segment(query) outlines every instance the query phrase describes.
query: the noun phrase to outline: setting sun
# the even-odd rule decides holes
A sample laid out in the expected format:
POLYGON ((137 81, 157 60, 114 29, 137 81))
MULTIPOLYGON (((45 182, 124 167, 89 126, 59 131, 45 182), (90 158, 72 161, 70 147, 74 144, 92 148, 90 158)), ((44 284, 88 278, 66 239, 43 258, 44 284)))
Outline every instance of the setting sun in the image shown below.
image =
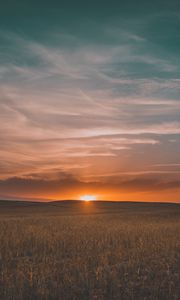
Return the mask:
POLYGON ((96 200, 96 196, 92 195, 84 195, 80 197, 80 200, 85 201, 95 201, 96 200))

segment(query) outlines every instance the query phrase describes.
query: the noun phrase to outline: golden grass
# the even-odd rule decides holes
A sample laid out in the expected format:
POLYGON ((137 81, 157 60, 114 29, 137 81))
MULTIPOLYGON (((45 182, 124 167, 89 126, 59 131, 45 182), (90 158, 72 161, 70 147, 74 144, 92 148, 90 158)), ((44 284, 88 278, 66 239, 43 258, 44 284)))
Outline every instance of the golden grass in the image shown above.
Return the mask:
POLYGON ((118 211, 109 210, 105 208, 102 213, 74 214, 64 216, 57 213, 46 214, 40 213, 34 215, 30 212, 23 216, 11 212, 11 216, 1 214, 0 227, 0 299, 5 300, 47 300, 90 300, 133 299, 137 300, 144 299, 159 299, 168 300, 179 299, 180 292, 179 288, 180 246, 179 242, 180 230, 179 211, 175 210, 148 209, 143 210, 136 207, 135 212, 130 205, 118 211))

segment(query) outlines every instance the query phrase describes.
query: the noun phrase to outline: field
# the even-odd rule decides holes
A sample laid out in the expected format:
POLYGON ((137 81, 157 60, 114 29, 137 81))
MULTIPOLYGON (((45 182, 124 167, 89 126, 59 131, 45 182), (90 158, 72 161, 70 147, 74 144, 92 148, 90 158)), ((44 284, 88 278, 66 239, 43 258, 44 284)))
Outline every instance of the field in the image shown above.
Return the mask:
POLYGON ((43 204, 5 201, 0 201, 0 300, 7 300, 90 300, 133 299, 137 300, 146 299, 157 299, 168 300, 179 299, 180 295, 179 283, 180 279, 180 205, 174 204, 93 202, 89 203, 74 201, 43 204))

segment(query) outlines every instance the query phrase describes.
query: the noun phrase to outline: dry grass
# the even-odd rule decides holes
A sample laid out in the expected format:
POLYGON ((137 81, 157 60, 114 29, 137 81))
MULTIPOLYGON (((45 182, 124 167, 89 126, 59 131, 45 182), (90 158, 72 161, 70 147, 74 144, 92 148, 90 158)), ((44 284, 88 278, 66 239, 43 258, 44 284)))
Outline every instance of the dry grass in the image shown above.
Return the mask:
POLYGON ((23 216, 23 211, 14 213, 9 209, 9 215, 1 212, 0 229, 0 299, 5 300, 36 300, 57 300, 126 299, 161 299, 165 300, 179 299, 180 292, 179 287, 179 277, 180 257, 179 252, 180 220, 179 215, 180 211, 178 206, 174 208, 161 206, 143 207, 139 204, 133 205, 129 204, 113 209, 113 203, 111 207, 105 205, 101 211, 99 207, 87 208, 83 211, 90 209, 90 213, 67 212, 64 217, 62 208, 58 212, 57 208, 47 209, 45 213, 32 214, 31 208, 23 216))

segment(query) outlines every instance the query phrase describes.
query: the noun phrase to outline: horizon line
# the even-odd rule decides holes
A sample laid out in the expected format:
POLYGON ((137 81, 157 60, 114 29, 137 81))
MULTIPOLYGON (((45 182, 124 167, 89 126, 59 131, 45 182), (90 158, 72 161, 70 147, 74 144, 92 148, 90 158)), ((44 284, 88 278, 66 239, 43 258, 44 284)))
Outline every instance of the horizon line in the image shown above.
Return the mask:
MULTIPOLYGON (((57 202, 81 202, 79 203, 87 202, 87 201, 82 200, 78 199, 59 199, 55 200, 45 199, 1 199, 0 197, 0 202, 18 202, 35 203, 49 204, 57 202)), ((170 201, 148 201, 130 200, 112 200, 102 199, 100 200, 91 200, 87 203, 107 202, 119 203, 144 203, 168 204, 180 204, 180 202, 170 201)))

